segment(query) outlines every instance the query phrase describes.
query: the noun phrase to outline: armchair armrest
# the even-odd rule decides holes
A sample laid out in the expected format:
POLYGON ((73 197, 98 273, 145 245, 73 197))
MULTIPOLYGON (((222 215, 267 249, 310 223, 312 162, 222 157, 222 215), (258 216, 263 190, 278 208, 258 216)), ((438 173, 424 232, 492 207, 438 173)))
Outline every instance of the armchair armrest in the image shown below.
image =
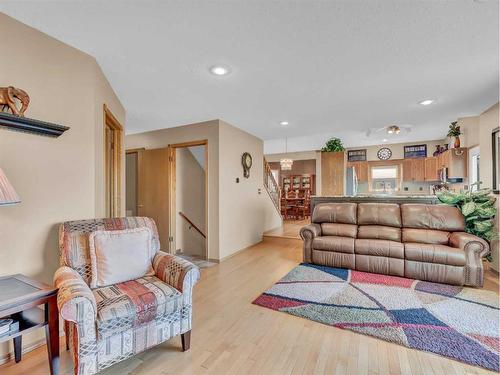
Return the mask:
POLYGON ((484 281, 484 274, 482 260, 483 257, 489 253, 489 246, 487 242, 480 238, 471 234, 463 232, 455 232, 450 235, 449 242, 450 246, 462 249, 465 253, 466 257, 465 276, 465 284, 472 286, 482 286, 484 281))
POLYGON ((308 263, 312 263, 312 243, 315 237, 321 236, 321 226, 315 223, 311 223, 301 228, 300 233, 300 237, 304 240, 303 249, 303 258, 304 262, 308 263))
POLYGON ((65 320, 74 322, 79 324, 89 320, 95 321, 97 312, 95 297, 88 286, 77 272, 71 268, 66 266, 61 266, 56 272, 54 278, 54 284, 59 289, 57 298, 58 306, 61 315, 65 320))
POLYGON ((192 263, 184 259, 161 251, 158 251, 153 261, 153 268, 158 278, 172 286, 183 293, 184 304, 191 305, 192 301, 192 289, 200 277, 200 272, 198 267, 192 263))
POLYGON ((477 254, 478 258, 482 258, 487 255, 489 251, 489 247, 488 243, 484 240, 476 236, 469 233, 463 232, 452 232, 449 239, 450 246, 462 249, 467 253, 472 253, 477 254))

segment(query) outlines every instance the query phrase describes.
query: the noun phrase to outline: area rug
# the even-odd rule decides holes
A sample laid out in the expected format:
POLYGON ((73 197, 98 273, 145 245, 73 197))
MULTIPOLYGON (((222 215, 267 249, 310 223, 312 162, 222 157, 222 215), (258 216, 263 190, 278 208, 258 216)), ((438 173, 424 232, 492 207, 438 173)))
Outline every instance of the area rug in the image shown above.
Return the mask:
POLYGON ((498 372, 500 368, 499 307, 498 295, 493 292, 465 287, 460 287, 344 269, 305 264, 300 264, 277 283, 255 300, 254 304, 326 324, 332 326, 372 336, 412 348, 434 353, 498 372))

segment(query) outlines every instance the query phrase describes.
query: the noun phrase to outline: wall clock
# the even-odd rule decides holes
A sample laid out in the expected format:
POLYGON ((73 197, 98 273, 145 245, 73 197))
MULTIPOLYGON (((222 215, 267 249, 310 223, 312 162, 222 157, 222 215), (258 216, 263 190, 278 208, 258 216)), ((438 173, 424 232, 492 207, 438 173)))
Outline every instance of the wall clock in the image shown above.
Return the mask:
POLYGON ((388 160, 390 159, 392 155, 392 151, 389 148, 385 147, 378 150, 377 155, 380 160, 388 160))
POLYGON ((252 157, 249 152, 245 152, 242 156, 242 164, 244 172, 244 176, 245 178, 249 178, 250 174, 250 169, 252 165, 252 157))

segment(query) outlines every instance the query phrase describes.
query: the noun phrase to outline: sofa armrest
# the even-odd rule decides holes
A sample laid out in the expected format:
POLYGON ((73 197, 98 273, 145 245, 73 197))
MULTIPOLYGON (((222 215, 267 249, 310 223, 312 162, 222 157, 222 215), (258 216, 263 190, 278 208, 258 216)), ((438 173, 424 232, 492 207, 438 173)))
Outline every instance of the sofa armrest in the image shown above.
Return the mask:
POLYGON ((192 263, 184 259, 161 251, 158 251, 153 261, 153 267, 157 277, 183 293, 184 299, 184 304, 191 305, 192 301, 192 289, 196 283, 200 278, 200 272, 198 267, 192 263))
POLYGON ((312 243, 315 237, 321 236, 321 226, 315 223, 311 223, 301 228, 300 232, 300 236, 303 240, 303 261, 306 263, 312 263, 312 243))
POLYGON ((478 258, 482 258, 487 255, 489 251, 489 247, 488 243, 484 240, 476 236, 469 233, 463 232, 454 232, 450 234, 449 242, 450 246, 457 248, 463 249, 467 253, 472 253, 477 254, 478 258))
POLYGON ((89 287, 77 272, 71 268, 66 266, 61 266, 56 272, 54 278, 54 283, 58 290, 58 294, 57 298, 58 306, 61 315, 65 320, 80 324, 90 319, 95 321, 97 312, 97 308, 95 298, 89 287))
POLYGON ((480 238, 471 234, 463 232, 455 232, 450 235, 449 242, 450 246, 462 249, 465 253, 466 257, 465 276, 465 285, 474 286, 482 286, 484 281, 484 273, 483 269, 482 258, 488 254, 489 250, 489 246, 487 242, 480 238))

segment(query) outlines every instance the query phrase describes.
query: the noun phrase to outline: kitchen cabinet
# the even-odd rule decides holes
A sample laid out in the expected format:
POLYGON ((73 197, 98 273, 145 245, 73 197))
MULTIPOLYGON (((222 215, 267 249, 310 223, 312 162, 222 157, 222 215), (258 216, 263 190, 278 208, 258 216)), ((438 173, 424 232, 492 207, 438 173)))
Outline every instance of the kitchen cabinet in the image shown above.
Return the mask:
POLYGON ((438 157, 427 157, 429 158, 425 158, 425 181, 437 181, 439 180, 438 171, 438 157))
POLYGON ((426 158, 417 158, 413 159, 402 159, 402 178, 403 182, 424 181, 425 179, 425 168, 426 158))
POLYGON ((404 182, 410 182, 414 180, 413 177, 413 166, 412 159, 403 159, 402 162, 402 178, 404 182))
POLYGON ((345 185, 345 168, 347 164, 347 152, 344 151, 340 152, 321 152, 321 194, 327 196, 344 195, 345 193, 344 189, 345 185))
POLYGON ((425 159, 423 158, 419 158, 417 159, 411 159, 412 163, 412 177, 413 181, 424 181, 425 177, 425 159))
POLYGON ((349 167, 354 167, 357 176, 358 182, 362 183, 364 182, 368 182, 368 162, 366 161, 359 161, 355 162, 348 162, 347 165, 349 167))

